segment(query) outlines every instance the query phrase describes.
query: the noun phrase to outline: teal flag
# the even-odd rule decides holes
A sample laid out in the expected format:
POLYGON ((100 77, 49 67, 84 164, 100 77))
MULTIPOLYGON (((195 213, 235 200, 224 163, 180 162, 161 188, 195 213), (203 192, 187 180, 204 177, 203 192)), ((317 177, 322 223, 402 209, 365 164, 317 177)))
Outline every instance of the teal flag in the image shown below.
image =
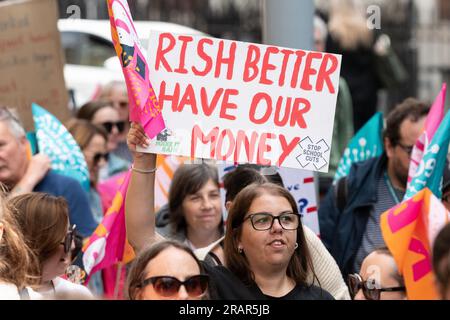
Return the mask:
POLYGON ((347 176, 353 163, 364 161, 371 158, 376 157, 382 154, 383 150, 382 129, 383 131, 383 113, 379 112, 372 116, 369 120, 355 135, 349 142, 340 161, 334 178, 334 183, 342 177, 347 176))
POLYGON ((32 107, 32 111, 37 143, 39 152, 46 154, 51 160, 51 168, 56 172, 63 175, 71 177, 79 181, 85 191, 89 192, 90 186, 89 172, 87 166, 83 153, 74 139, 65 127, 61 124, 57 118, 43 108, 33 102, 32 107))
POLYGON ((440 199, 442 195, 441 185, 450 139, 450 110, 441 122, 432 139, 425 151, 422 159, 419 164, 415 174, 406 192, 404 199, 408 199, 414 196, 418 192, 426 187, 430 189, 436 197, 440 199))

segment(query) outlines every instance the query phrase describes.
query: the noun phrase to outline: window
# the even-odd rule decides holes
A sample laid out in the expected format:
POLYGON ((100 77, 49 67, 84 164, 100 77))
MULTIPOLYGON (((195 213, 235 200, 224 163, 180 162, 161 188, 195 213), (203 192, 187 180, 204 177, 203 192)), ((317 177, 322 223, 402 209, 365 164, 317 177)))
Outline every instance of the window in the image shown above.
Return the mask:
POLYGON ((98 66, 102 67, 106 59, 117 55, 111 42, 102 38, 90 34, 79 32, 74 32, 61 32, 61 40, 65 55, 66 63, 70 64, 92 66, 98 66))

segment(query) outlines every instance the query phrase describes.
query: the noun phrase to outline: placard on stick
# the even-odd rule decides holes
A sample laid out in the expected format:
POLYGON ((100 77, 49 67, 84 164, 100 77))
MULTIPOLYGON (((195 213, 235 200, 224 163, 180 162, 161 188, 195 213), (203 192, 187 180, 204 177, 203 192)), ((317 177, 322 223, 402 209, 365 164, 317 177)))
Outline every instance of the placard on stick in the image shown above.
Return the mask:
POLYGON ((149 39, 148 62, 151 81, 163 110, 166 129, 151 141, 148 152, 180 155, 243 163, 247 162, 265 165, 273 165, 326 172, 328 168, 341 60, 341 56, 332 54, 203 37, 186 36, 152 31, 149 39))
POLYGON ((68 106, 68 97, 65 85, 63 71, 63 59, 59 33, 57 27, 57 2, 53 0, 26 0, 22 1, 10 1, 0 2, 0 103, 17 109, 27 131, 33 130, 33 123, 30 103, 35 102, 44 107, 61 121, 67 120, 70 116, 68 106))

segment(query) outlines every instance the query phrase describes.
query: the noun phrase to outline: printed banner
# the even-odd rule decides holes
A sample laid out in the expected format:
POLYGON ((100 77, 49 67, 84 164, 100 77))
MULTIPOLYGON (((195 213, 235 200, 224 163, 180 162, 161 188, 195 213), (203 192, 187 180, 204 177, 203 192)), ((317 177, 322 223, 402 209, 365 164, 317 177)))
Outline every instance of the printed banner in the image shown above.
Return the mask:
POLYGON ((60 174, 71 177, 77 180, 87 193, 90 189, 90 179, 86 161, 82 151, 73 137, 63 125, 59 121, 59 120, 46 110, 33 102, 32 107, 32 112, 38 148, 39 151, 45 154, 51 159, 51 169, 60 174))
POLYGON ((382 154, 383 150, 383 142, 382 138, 383 124, 383 115, 381 112, 377 112, 355 135, 349 142, 340 161, 334 178, 334 182, 345 176, 347 176, 353 163, 364 161, 382 154))
POLYGON ((413 149, 409 166, 408 179, 408 188, 417 170, 419 165, 423 157, 425 151, 428 147, 429 143, 432 139, 444 116, 444 110, 446 94, 446 84, 444 83, 439 94, 436 98, 430 110, 426 120, 425 127, 423 132, 416 142, 413 149))
POLYGON ((386 244, 393 255, 400 272, 403 276, 407 290, 408 299, 414 300, 421 299, 437 299, 437 293, 434 284, 434 276, 432 270, 432 262, 431 258, 433 242, 438 232, 445 224, 449 222, 449 213, 442 204, 427 187, 408 200, 406 200, 383 213, 380 218, 380 227, 386 244))
POLYGON ((169 33, 151 32, 149 39, 148 66, 167 127, 159 134, 144 151, 161 154, 170 154, 243 163, 254 163, 264 165, 272 165, 326 172, 328 168, 341 61, 341 56, 327 53, 314 52, 204 37, 183 36, 169 33))
POLYGON ((147 64, 134 24, 127 1, 125 0, 107 0, 111 27, 111 32, 112 38, 117 55, 119 57, 126 82, 129 100, 129 107, 130 121, 139 122, 142 126, 149 137, 154 138, 165 126, 161 113, 161 109, 156 98, 155 93, 149 79, 149 72, 147 64))

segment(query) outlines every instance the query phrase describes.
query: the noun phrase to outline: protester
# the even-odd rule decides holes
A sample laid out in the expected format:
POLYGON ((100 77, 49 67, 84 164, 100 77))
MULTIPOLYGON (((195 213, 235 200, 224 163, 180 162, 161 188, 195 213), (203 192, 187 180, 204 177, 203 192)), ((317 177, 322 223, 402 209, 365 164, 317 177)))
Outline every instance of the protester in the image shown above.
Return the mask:
POLYGON ((125 122, 125 126, 124 133, 120 135, 120 139, 117 148, 112 152, 117 156, 129 162, 133 161, 132 160, 132 156, 128 148, 126 141, 126 133, 129 129, 129 105, 127 89, 125 82, 121 81, 112 81, 104 86, 101 90, 99 96, 99 100, 109 101, 114 108, 118 111, 120 120, 125 122))
MULTIPOLYGON (((308 283, 313 283, 320 286, 331 294, 337 300, 346 300, 350 299, 349 292, 341 273, 334 259, 327 250, 317 235, 309 228, 303 224, 303 229, 307 245, 310 252, 316 278, 311 271, 308 275, 308 283)), ((272 182, 284 187, 282 179, 278 172, 270 172, 261 166, 247 164, 241 165, 224 175, 223 184, 226 191, 225 200, 225 206, 229 211, 233 201, 239 192, 245 187, 253 183, 263 183, 272 182)))
POLYGON ((99 127, 92 124, 89 121, 81 119, 71 119, 65 126, 72 135, 83 153, 89 170, 90 184, 89 201, 92 213, 98 224, 103 220, 104 210, 102 205, 100 196, 96 188, 99 177, 99 171, 103 166, 107 165, 109 155, 106 149, 107 138, 107 134, 103 127, 99 127))
POLYGON ((384 247, 375 250, 366 257, 363 261, 360 274, 355 274, 349 275, 349 286, 352 296, 356 300, 406 300, 406 290, 403 278, 399 272, 394 259, 388 248, 384 247))
MULTIPOLYGON (((351 95, 347 83, 344 78, 340 77, 339 82, 339 88, 336 106, 333 128, 332 144, 330 154, 330 158, 328 172, 326 173, 319 172, 319 197, 321 198, 325 195, 332 183, 341 158, 349 141, 352 137, 354 133, 352 117, 353 117, 353 111, 351 95)), ((318 16, 314 16, 314 35, 315 51, 325 51, 326 40, 328 33, 327 27, 324 21, 318 16)))
POLYGON ((108 165, 108 169, 106 174, 101 174, 100 180, 103 180, 116 174, 123 171, 128 170, 129 162, 118 157, 111 153, 113 151, 117 148, 119 143, 121 134, 124 134, 125 126, 126 122, 121 120, 120 120, 118 111, 112 107, 110 102, 106 101, 93 101, 85 104, 77 111, 77 118, 90 121, 92 124, 104 127, 108 134, 107 145, 107 150, 110 154, 108 165))
POLYGON ((39 284, 35 290, 41 294, 44 298, 54 298, 55 294, 74 293, 90 298, 92 295, 86 287, 71 282, 62 278, 67 268, 77 253, 73 252, 75 248, 74 237, 74 230, 76 226, 69 224, 69 220, 67 202, 61 197, 55 197, 51 195, 43 193, 28 193, 10 198, 7 203, 8 209, 17 222, 26 243, 32 251, 37 261, 36 267, 29 266, 31 274, 39 279, 39 284))
POLYGON ((157 232, 166 237, 183 242, 193 250, 205 247, 218 240, 223 236, 223 221, 217 169, 205 163, 203 164, 186 164, 179 167, 174 174, 169 191, 168 202, 168 206, 159 213, 159 224, 161 227, 157 229, 157 232), (165 225, 161 220, 166 220, 165 225))
POLYGON ((441 229, 436 238, 433 245, 433 255, 432 260, 436 281, 436 285, 441 299, 446 300, 450 300, 450 222, 441 229))
POLYGON ((38 192, 46 192, 55 196, 61 196, 65 198, 69 207, 69 212, 70 222, 77 225, 78 230, 83 237, 90 236, 97 226, 90 210, 87 197, 79 182, 69 177, 63 176, 56 173, 50 169, 50 160, 46 155, 38 153, 30 158, 29 153, 29 144, 25 134, 25 131, 18 118, 13 111, 5 107, 0 107, 0 182, 4 183, 10 191, 11 196, 33 191, 38 192))
MULTIPOLYGON (((238 194, 229 211, 225 241, 225 266, 213 267, 203 264, 211 279, 213 298, 230 299, 333 299, 329 293, 313 285, 307 285, 307 276, 309 271, 313 272, 312 263, 295 201, 287 190, 274 184, 249 185, 238 194), (263 217, 253 214, 265 212, 263 217)), ((126 200, 126 220, 128 240, 138 253, 144 246, 163 238, 155 232, 155 215, 153 207, 156 155, 136 152, 136 145, 144 146, 149 143, 141 127, 134 122, 128 136, 129 147, 135 158, 126 200)))
POLYGON ((372 29, 367 27, 367 20, 363 9, 358 7, 352 0, 332 0, 330 6, 328 26, 329 32, 326 45, 326 52, 342 54, 342 62, 340 75, 347 81, 350 91, 353 104, 353 121, 355 133, 376 113, 378 99, 377 94, 380 84, 375 71, 375 54, 374 49, 376 41, 375 34, 372 29))
POLYGON ((143 250, 133 262, 128 274, 127 285, 127 292, 130 300, 196 300, 208 298, 208 285, 209 277, 205 273, 201 264, 190 248, 180 242, 166 240, 168 241, 159 242, 143 250))
POLYGON ((388 115, 384 135, 385 152, 379 157, 353 164, 348 177, 343 178, 343 183, 338 182, 335 187, 331 188, 319 208, 319 222, 322 240, 338 264, 345 278, 349 273, 358 273, 363 259, 376 248, 385 246, 379 224, 381 213, 399 203, 404 195, 407 182, 409 163, 413 146, 423 129, 425 118, 429 110, 428 106, 413 98, 408 98, 401 103, 388 115))
POLYGON ((36 300, 40 297, 32 289, 25 287, 36 283, 38 279, 31 276, 28 271, 34 261, 33 254, 23 240, 20 231, 11 215, 6 214, 7 209, 5 206, 5 201, 1 191, 2 187, 0 182, 0 300, 14 300, 31 298, 36 300))

